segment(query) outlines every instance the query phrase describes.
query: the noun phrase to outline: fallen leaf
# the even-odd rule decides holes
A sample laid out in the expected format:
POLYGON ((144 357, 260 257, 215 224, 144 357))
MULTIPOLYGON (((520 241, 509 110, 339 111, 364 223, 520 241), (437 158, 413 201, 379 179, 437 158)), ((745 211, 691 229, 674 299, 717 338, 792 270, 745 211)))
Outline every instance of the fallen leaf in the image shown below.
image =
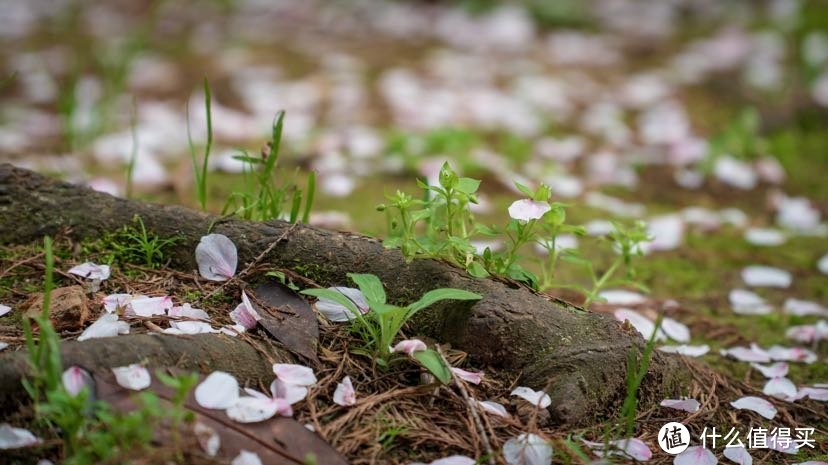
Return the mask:
POLYGON ((313 362, 318 364, 317 351, 319 333, 317 319, 309 304, 297 294, 286 286, 273 281, 267 281, 254 289, 252 293, 256 301, 262 305, 259 323, 272 337, 281 343, 290 351, 313 362))

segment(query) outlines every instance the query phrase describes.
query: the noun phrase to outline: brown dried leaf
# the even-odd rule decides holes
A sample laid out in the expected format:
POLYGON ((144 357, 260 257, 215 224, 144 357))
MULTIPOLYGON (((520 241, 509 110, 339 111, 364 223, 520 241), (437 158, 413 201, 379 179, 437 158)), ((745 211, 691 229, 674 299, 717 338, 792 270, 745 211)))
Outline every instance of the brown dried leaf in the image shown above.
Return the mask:
POLYGON ((296 293, 287 287, 277 282, 267 281, 254 289, 251 296, 261 309, 259 324, 275 339, 281 343, 290 351, 306 359, 318 364, 317 349, 319 334, 318 323, 315 315, 309 304, 296 293))

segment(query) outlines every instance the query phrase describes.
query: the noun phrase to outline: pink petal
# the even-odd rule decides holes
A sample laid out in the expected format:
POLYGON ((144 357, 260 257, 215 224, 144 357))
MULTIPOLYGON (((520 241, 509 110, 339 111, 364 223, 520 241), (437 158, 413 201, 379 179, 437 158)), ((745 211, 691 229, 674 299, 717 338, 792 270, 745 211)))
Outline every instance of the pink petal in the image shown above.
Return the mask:
POLYGON ((753 461, 752 457, 748 451, 744 447, 740 446, 734 447, 725 447, 723 454, 726 458, 735 463, 741 465, 752 465, 753 461))
POLYGON ((1 317, 7 314, 12 310, 11 307, 4 305, 0 304, 0 317, 1 317))
POLYGON ((41 442, 42 441, 29 431, 25 429, 14 427, 5 422, 0 425, 0 450, 12 449, 32 446, 41 442))
POLYGON ((210 319, 209 315, 204 310, 192 308, 189 303, 185 303, 181 306, 176 306, 169 309, 168 315, 172 317, 199 319, 209 321, 210 319))
POLYGON ((239 386, 237 380, 231 375, 227 373, 219 371, 215 371, 205 378, 195 389, 195 398, 198 404, 204 408, 221 410, 230 408, 236 403, 239 398, 239 386))
POLYGON ((157 315, 164 315, 173 307, 172 298, 168 296, 154 297, 142 297, 144 296, 134 298, 130 301, 128 314, 129 314, 141 317, 151 317, 157 315))
POLYGON ((491 414, 505 418, 509 418, 510 416, 503 405, 492 401, 475 401, 483 410, 491 414))
POLYGON ((793 438, 779 438, 775 435, 767 437, 767 443, 770 449, 787 454, 796 455, 799 451, 793 438))
POLYGON ((217 454, 221 444, 220 437, 212 427, 200 422, 196 422, 194 425, 194 433, 201 447, 208 456, 215 457, 217 454))
POLYGON ((294 364, 280 364, 278 363, 273 365, 273 371, 280 381, 290 385, 301 386, 309 386, 315 384, 317 380, 311 368, 305 366, 294 364))
POLYGON ((779 362, 768 366, 752 363, 751 366, 759 371, 767 378, 783 377, 787 375, 789 370, 788 364, 784 362, 779 362))
POLYGON ((548 408, 551 404, 551 397, 543 391, 536 391, 528 387, 518 386, 509 394, 512 396, 517 396, 522 398, 534 405, 540 408, 548 408))
POLYGON ((521 221, 527 221, 539 219, 546 213, 552 209, 547 202, 542 202, 529 199, 522 199, 512 203, 508 209, 509 215, 513 219, 521 221))
POLYGON ((66 390, 70 395, 75 396, 87 385, 90 378, 88 372, 77 366, 73 366, 65 370, 62 376, 62 382, 66 390))
POLYGON ((523 433, 516 437, 509 439, 504 445, 502 451, 505 461, 510 465, 550 465, 552 460, 553 450, 548 442, 538 435, 523 433))
POLYGON ((700 404, 697 400, 693 399, 676 400, 670 399, 664 399, 660 404, 661 406, 671 408, 688 412, 693 413, 697 412, 700 408, 700 404))
POLYGON ((707 345, 692 346, 690 345, 676 345, 674 346, 665 346, 659 347, 658 351, 659 350, 666 353, 674 353, 691 357, 697 357, 702 356, 708 353, 711 348, 707 345))
POLYGON ((458 368, 452 367, 451 370, 455 376, 467 382, 477 385, 482 381, 483 376, 483 372, 472 372, 468 371, 458 368))
POLYGON ((799 347, 794 347, 790 348, 774 345, 767 352, 771 359, 778 361, 796 361, 808 364, 815 362, 818 358, 816 354, 810 350, 799 347))
POLYGON ((797 388, 789 379, 782 377, 776 377, 769 380, 763 388, 763 393, 766 395, 786 400, 793 400, 797 395, 797 388))
POLYGON ((88 339, 99 338, 113 337, 119 334, 129 334, 129 323, 122 321, 118 321, 118 314, 106 314, 101 317, 91 325, 84 330, 82 334, 78 337, 78 341, 83 341, 88 339))
POLYGON ((399 342, 392 348, 391 352, 403 352, 407 354, 407 355, 411 355, 415 352, 419 351, 426 350, 427 347, 424 342, 418 339, 410 339, 408 340, 404 340, 399 342))
POLYGON ((127 389, 138 391, 142 390, 150 386, 151 382, 151 378, 147 369, 138 364, 132 364, 128 366, 112 368, 117 384, 127 389))
POLYGON ((766 363, 771 361, 771 357, 768 353, 757 346, 753 345, 749 348, 743 347, 735 347, 721 351, 722 355, 730 356, 740 361, 766 363))
POLYGON ((333 401, 337 404, 343 406, 350 406, 356 404, 356 394, 351 381, 347 375, 340 384, 339 382, 338 384, 333 397, 333 401))
POLYGON ((196 259, 201 276, 208 280, 219 281, 224 281, 229 279, 234 276, 237 265, 237 251, 235 246, 231 240, 225 236, 220 234, 210 234, 202 237, 196 249, 196 259))
POLYGON ((822 388, 806 387, 801 389, 797 395, 798 398, 802 398, 806 396, 812 400, 821 401, 828 401, 828 388, 822 388))
POLYGON ((125 310, 134 297, 130 294, 112 294, 104 297, 103 302, 104 307, 107 313, 111 313, 116 312, 118 308, 125 310))
POLYGON ((747 409, 755 412, 767 419, 772 419, 777 415, 777 410, 771 403, 764 399, 752 396, 746 396, 730 403, 731 406, 737 409, 747 409))
POLYGON ((265 421, 275 416, 286 403, 283 399, 273 399, 266 397, 262 398, 256 397, 240 397, 235 404, 226 410, 227 415, 233 420, 242 423, 251 423, 265 421))
POLYGON ((110 274, 110 267, 107 265, 98 265, 91 262, 88 262, 78 265, 68 270, 68 273, 77 275, 88 279, 97 280, 105 280, 109 278, 110 274))
POLYGON ((273 398, 280 398, 286 400, 291 405, 306 398, 308 391, 307 387, 303 386, 288 384, 283 382, 277 378, 272 382, 270 387, 273 398))
POLYGON ((245 450, 241 450, 238 456, 235 457, 231 463, 231 465, 262 465, 262 461, 256 453, 247 451, 245 450))
POLYGON ((242 303, 237 306, 230 314, 231 319, 236 323, 245 327, 245 329, 250 330, 254 329, 260 319, 260 316, 244 291, 242 291, 242 303))
POLYGON ((612 445, 622 451, 628 456, 638 461, 646 461, 652 459, 652 453, 648 446, 642 441, 636 438, 631 438, 627 439, 623 439, 610 442, 612 445))
POLYGON ((688 448, 683 452, 675 457, 673 463, 675 465, 715 465, 719 462, 716 457, 712 452, 705 448, 697 446, 693 446, 688 448))

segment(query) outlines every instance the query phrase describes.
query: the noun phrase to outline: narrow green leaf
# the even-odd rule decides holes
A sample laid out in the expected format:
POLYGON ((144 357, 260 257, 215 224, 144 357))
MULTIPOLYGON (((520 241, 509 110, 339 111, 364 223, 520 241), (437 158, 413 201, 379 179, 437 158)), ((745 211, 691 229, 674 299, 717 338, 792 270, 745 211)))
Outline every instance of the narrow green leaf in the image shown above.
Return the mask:
POLYGON ((306 196, 305 206, 302 218, 302 223, 308 223, 311 210, 314 199, 316 183, 316 173, 312 170, 308 175, 306 186, 306 190, 307 198, 306 196))
POLYGON ((452 378, 452 374, 449 367, 444 363, 442 357, 435 351, 431 349, 427 349, 422 351, 417 351, 413 353, 413 358, 420 364, 434 375, 441 383, 446 384, 450 383, 452 378))
POLYGON ((464 290, 448 288, 442 288, 427 292, 416 302, 409 305, 408 308, 410 313, 409 316, 441 300, 478 300, 482 298, 480 295, 464 290))

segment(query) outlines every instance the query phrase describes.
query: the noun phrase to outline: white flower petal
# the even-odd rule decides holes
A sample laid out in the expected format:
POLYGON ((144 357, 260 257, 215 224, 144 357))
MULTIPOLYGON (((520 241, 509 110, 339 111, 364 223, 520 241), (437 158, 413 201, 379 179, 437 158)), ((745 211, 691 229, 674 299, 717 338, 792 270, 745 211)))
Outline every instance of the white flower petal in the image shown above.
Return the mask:
POLYGON ((690 342, 690 332, 687 326, 673 319, 665 317, 663 318, 661 328, 668 337, 678 342, 690 342))
POLYGON ((35 436, 29 431, 23 428, 14 427, 6 423, 0 424, 0 450, 27 447, 40 443, 40 439, 35 436))
POLYGON ((687 345, 681 345, 665 346, 659 347, 658 351, 659 350, 666 353, 674 353, 691 357, 697 357, 702 356, 708 353, 710 349, 709 345, 704 345, 695 346, 687 345))
POLYGON ((112 294, 104 297, 103 302, 104 307, 107 313, 114 313, 119 308, 124 309, 128 308, 129 303, 132 301, 133 297, 131 294, 112 294))
POLYGON ((707 449, 699 446, 694 446, 686 449, 686 450, 675 457, 673 463, 675 465, 716 465, 718 461, 715 455, 707 449))
POLYGON ((63 372, 62 377, 62 382, 66 390, 70 395, 75 396, 86 386, 90 384, 91 379, 88 373, 78 366, 72 366, 63 372))
POLYGON ((774 345, 767 352, 770 358, 776 361, 792 361, 803 362, 807 364, 810 364, 814 362, 818 359, 817 355, 811 350, 799 347, 791 347, 791 348, 774 345))
POLYGON ((472 372, 464 370, 460 368, 452 367, 451 370, 454 375, 459 378, 467 382, 477 385, 482 381, 483 376, 484 376, 482 372, 472 372))
POLYGON ((242 326, 247 330, 251 330, 255 328, 261 318, 256 309, 244 291, 242 291, 242 303, 237 306, 230 314, 231 321, 242 326))
POLYGON ((238 259, 236 247, 230 239, 223 235, 219 234, 210 234, 202 237, 196 249, 196 259, 201 276, 208 280, 219 281, 224 281, 233 277, 235 273, 238 259))
POLYGON ((745 240, 752 245, 763 246, 778 246, 784 244, 787 239, 785 234, 779 230, 766 228, 751 228, 745 231, 744 236, 745 240))
POLYGON ((281 398, 288 402, 289 406, 305 399, 308 392, 308 387, 289 384, 283 382, 277 378, 272 382, 270 387, 273 398, 281 398))
POLYGON ((647 301, 646 297, 639 293, 623 289, 610 289, 599 292, 599 296, 605 300, 607 304, 614 305, 637 305, 645 303, 647 301))
POLYGON ((418 339, 411 339, 398 342, 391 350, 391 352, 402 352, 411 355, 415 352, 425 350, 427 349, 427 347, 424 342, 423 342, 418 339))
POLYGON ((729 294, 730 303, 733 309, 734 313, 746 315, 763 315, 771 313, 773 309, 762 297, 755 293, 744 289, 732 289, 729 294))
POLYGON ((12 310, 11 307, 4 305, 0 304, 0 317, 1 317, 7 314, 12 310))
POLYGON ((551 404, 551 397, 543 391, 536 391, 528 387, 520 386, 511 391, 510 395, 520 397, 532 404, 540 408, 548 408, 551 404))
POLYGON ((214 371, 201 382, 195 389, 195 398, 198 404, 204 408, 220 410, 227 409, 235 405, 239 397, 239 385, 235 377, 227 373, 219 371, 214 371))
POLYGON ((786 400, 791 400, 796 398, 798 390, 796 386, 788 379, 784 377, 776 377, 769 380, 763 388, 763 393, 766 395, 786 400))
POLYGON ((262 461, 256 453, 247 451, 245 450, 241 450, 238 456, 235 457, 231 463, 231 465, 262 465, 262 461))
POLYGON ((457 455, 453 455, 451 456, 435 460, 429 463, 429 465, 475 465, 477 462, 473 459, 465 456, 457 455))
POLYGON ((787 375, 789 370, 788 364, 784 362, 779 362, 768 366, 762 365, 755 363, 751 363, 751 366, 761 372, 766 378, 770 378, 783 377, 787 375))
POLYGON ((169 310, 173 307, 172 298, 168 296, 152 297, 146 297, 143 296, 134 298, 129 302, 127 314, 143 317, 151 317, 157 315, 166 315, 168 310, 169 310))
POLYGON ((343 406, 350 406, 356 404, 356 393, 351 382, 350 377, 346 376, 341 383, 338 384, 333 396, 334 403, 343 406))
POLYGON ((828 316, 828 308, 815 302, 796 299, 794 298, 789 298, 785 300, 783 307, 784 311, 788 314, 799 316, 808 316, 812 315, 821 316, 828 316))
POLYGON ((91 325, 84 330, 82 334, 78 337, 78 341, 83 341, 88 339, 99 338, 113 337, 119 334, 129 334, 129 324, 124 321, 118 321, 118 314, 106 314, 101 317, 91 325))
POLYGON ((751 362, 766 363, 771 361, 770 355, 765 351, 756 345, 752 345, 750 348, 744 347, 735 347, 727 349, 721 351, 721 354, 725 356, 729 356, 743 362, 751 362))
MULTIPOLYGON (((326 298, 320 297, 314 306, 316 310, 323 314, 328 320, 335 322, 343 322, 353 320, 356 316, 349 309, 342 305, 326 298)), ((364 314, 368 312, 369 308, 366 299, 359 289, 344 287, 332 287, 328 289, 339 292, 349 299, 356 306, 358 310, 364 314)))
POLYGON ((693 399, 673 400, 675 399, 664 399, 660 404, 661 406, 671 408, 688 412, 693 413, 697 412, 700 408, 700 404, 697 400, 693 399))
POLYGON ((150 386, 151 382, 150 374, 146 368, 138 364, 132 364, 127 366, 112 368, 117 384, 127 389, 138 391, 145 389, 150 386))
POLYGON ((820 401, 828 401, 828 388, 824 387, 821 388, 817 387, 804 387, 797 393, 797 398, 801 399, 802 398, 807 397, 813 400, 820 401))
POLYGON ((525 433, 508 440, 503 447, 503 456, 508 465, 550 465, 552 461, 553 450, 550 444, 542 438, 534 434, 525 433))
POLYGON ((729 403, 731 406, 737 409, 747 409, 755 412, 767 419, 773 419, 777 413, 777 409, 768 401, 758 397, 750 396, 746 396, 729 403))
POLYGON ((303 386, 309 386, 316 383, 317 379, 311 368, 302 365, 294 364, 282 364, 278 363, 273 365, 273 371, 280 381, 290 385, 303 386))
POLYGON ((734 447, 726 447, 723 452, 723 454, 726 458, 735 463, 741 465, 752 465, 753 461, 752 457, 749 453, 744 447, 740 446, 734 447))
POLYGON ((97 280, 105 280, 109 278, 110 274, 110 267, 107 265, 98 265, 91 262, 88 262, 78 265, 68 270, 68 273, 80 276, 88 279, 97 280))
POLYGON ((742 270, 741 275, 742 279, 747 285, 755 287, 771 287, 786 288, 790 286, 792 282, 792 276, 788 271, 773 267, 755 265, 746 267, 742 270))
MULTIPOLYGON (((619 308, 613 313, 616 319, 622 322, 626 320, 646 339, 648 340, 656 330, 655 323, 650 320, 636 311, 631 309, 623 308, 619 308)), ((659 329, 656 334, 655 340, 665 340, 666 337, 663 331, 659 329)))
POLYGON ((509 418, 510 416, 504 406, 496 402, 490 401, 476 401, 475 399, 476 404, 480 406, 483 410, 491 414, 505 418, 509 418))
POLYGON ((251 423, 264 421, 275 416, 280 407, 277 401, 284 402, 284 400, 276 399, 253 397, 240 397, 235 404, 226 410, 227 415, 233 420, 242 423, 251 423))
POLYGON ((530 199, 522 199, 512 203, 508 209, 509 216, 515 220, 524 221, 536 220, 540 218, 551 209, 550 205, 546 202, 537 201, 530 199))
POLYGON ((220 449, 221 442, 220 437, 213 428, 201 422, 196 422, 194 425, 194 433, 202 449, 209 457, 215 457, 220 449))
POLYGON ((199 319, 209 321, 210 318, 206 311, 200 309, 192 308, 189 303, 185 303, 181 306, 176 306, 169 309, 168 315, 172 317, 199 319))

